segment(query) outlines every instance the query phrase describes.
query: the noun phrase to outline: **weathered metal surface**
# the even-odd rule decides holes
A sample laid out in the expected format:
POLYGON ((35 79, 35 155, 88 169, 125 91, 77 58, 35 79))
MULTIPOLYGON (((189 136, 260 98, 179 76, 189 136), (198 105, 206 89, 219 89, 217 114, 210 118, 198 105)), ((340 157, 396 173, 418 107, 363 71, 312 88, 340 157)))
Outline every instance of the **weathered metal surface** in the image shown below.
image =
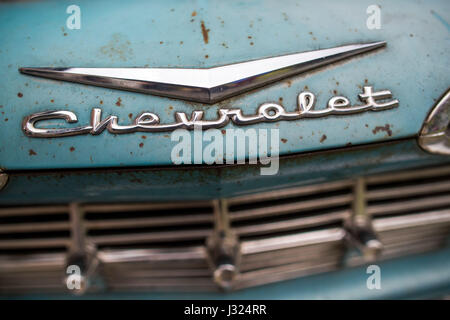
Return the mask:
POLYGON ((40 172, 11 172, 9 176, 10 181, 0 194, 0 205, 18 204, 59 203, 74 201, 86 202, 107 200, 115 202, 132 201, 176 201, 220 198, 295 186, 305 185, 375 173, 436 164, 450 161, 448 157, 431 155, 420 149, 413 139, 385 144, 351 148, 337 152, 321 152, 299 156, 284 157, 280 159, 280 172, 273 176, 261 176, 259 166, 255 165, 240 165, 216 167, 206 166, 188 166, 149 168, 142 169, 138 168, 97 170, 72 170, 40 172))
MULTIPOLYGON (((85 299, 109 298, 116 299, 222 299, 293 299, 297 300, 306 299, 414 299, 435 299, 447 296, 450 289, 450 248, 441 249, 443 250, 376 263, 382 269, 382 290, 367 290, 367 265, 293 280, 263 286, 226 294, 216 293, 160 293, 127 293, 93 294, 81 297, 85 299)), ((24 299, 45 299, 66 298, 68 295, 46 295, 45 294, 20 296, 24 299)))
MULTIPOLYGON (((367 3, 348 1, 341 2, 327 1, 318 6, 316 1, 286 1, 281 4, 272 0, 244 2, 225 1, 163 2, 127 1, 125 14, 121 1, 79 1, 82 21, 80 30, 70 30, 65 26, 69 1, 53 2, 0 3, 0 66, 3 76, 0 86, 0 168, 10 170, 61 168, 120 167, 171 164, 170 155, 174 143, 166 133, 69 137, 61 139, 34 139, 26 137, 19 127, 22 119, 29 114, 45 110, 66 109, 78 113, 80 123, 87 123, 92 107, 101 107, 105 113, 118 115, 120 119, 130 119, 144 110, 161 114, 161 122, 172 122, 175 111, 190 113, 194 110, 204 110, 206 119, 214 118, 219 108, 240 108, 252 115, 261 103, 272 101, 281 103, 288 111, 294 111, 297 93, 307 88, 316 94, 318 106, 325 106, 329 98, 337 94, 347 96, 353 104, 365 83, 377 89, 389 89, 400 103, 398 108, 380 113, 372 113, 299 121, 253 125, 259 128, 280 128, 280 154, 318 150, 415 136, 434 102, 449 85, 448 43, 449 37, 448 21, 449 1, 409 1, 381 2, 382 27, 379 31, 366 28, 367 3), (172 99, 31 77, 19 73, 17 68, 25 66, 136 67, 207 67, 358 42, 378 41, 387 40, 387 48, 309 73, 291 78, 213 105, 186 102, 172 99)), ((120 180, 110 179, 118 187, 120 180)))

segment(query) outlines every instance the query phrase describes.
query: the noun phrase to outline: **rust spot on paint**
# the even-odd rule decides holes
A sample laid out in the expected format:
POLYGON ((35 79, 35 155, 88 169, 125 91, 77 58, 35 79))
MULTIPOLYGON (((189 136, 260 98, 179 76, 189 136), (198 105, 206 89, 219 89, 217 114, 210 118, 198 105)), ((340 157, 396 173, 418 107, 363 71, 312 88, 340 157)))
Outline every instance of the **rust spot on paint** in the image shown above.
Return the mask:
POLYGON ((51 99, 50 102, 53 103, 54 103, 54 99, 51 99))
POLYGON ((321 143, 327 139, 327 137, 324 133, 324 136, 323 134, 320 140, 320 144, 321 143))
POLYGON ((131 42, 127 38, 127 37, 119 33, 114 33, 108 44, 100 48, 100 52, 104 55, 111 59, 119 59, 125 61, 133 55, 133 51, 131 47, 131 42))
POLYGON ((140 148, 143 148, 144 144, 144 143, 141 142, 139 145, 140 148))
POLYGON ((116 102, 116 104, 115 102, 116 106, 119 106, 120 108, 122 101, 120 97, 119 97, 116 102))
POLYGON ((284 138, 281 138, 281 141, 284 143, 286 143, 288 140, 284 138))
POLYGON ((146 136, 144 135, 141 136, 142 139, 146 139, 146 136))
POLYGON ((5 118, 4 121, 7 122, 8 120, 8 118, 5 118))
POLYGON ((194 10, 191 14, 192 17, 195 17, 197 14, 196 10, 195 12, 194 10))
POLYGON ((75 149, 72 145, 69 150, 70 150, 70 152, 76 151, 75 150, 75 149))
POLYGON ((204 44, 208 44, 209 40, 209 31, 211 30, 207 29, 206 29, 204 21, 201 21, 201 29, 203 37, 204 42, 206 43, 204 44))
POLYGON ((209 55, 205 55, 205 58, 208 59, 209 57, 209 55))
POLYGON ((29 149, 29 156, 37 155, 37 154, 33 149, 29 149))
POLYGON ((132 113, 129 113, 128 117, 131 119, 132 119, 133 115, 132 113))
POLYGON ((104 101, 100 100, 100 104, 103 104, 103 102, 104 101))
POLYGON ((23 97, 23 94, 20 92, 18 92, 17 95, 20 99, 21 98, 23 97))
POLYGON ((226 134, 226 130, 222 129, 221 132, 223 135, 226 134))
POLYGON ((387 132, 388 136, 392 136, 392 131, 389 124, 384 125, 386 126, 379 126, 375 127, 372 131, 374 135, 381 131, 387 132))

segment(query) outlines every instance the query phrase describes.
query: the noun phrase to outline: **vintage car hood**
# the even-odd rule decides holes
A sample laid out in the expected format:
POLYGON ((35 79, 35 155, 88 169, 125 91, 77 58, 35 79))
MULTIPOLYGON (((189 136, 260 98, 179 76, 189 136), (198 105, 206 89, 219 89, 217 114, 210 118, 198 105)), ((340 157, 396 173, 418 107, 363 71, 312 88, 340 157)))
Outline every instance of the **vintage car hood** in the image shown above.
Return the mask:
POLYGON ((399 107, 381 112, 368 112, 340 117, 333 116, 315 119, 258 124, 249 126, 255 128, 278 128, 280 133, 280 154, 284 155, 413 137, 418 133, 424 120, 437 99, 445 92, 450 82, 448 53, 450 28, 448 22, 449 1, 409 1, 381 2, 381 30, 369 30, 366 25, 367 3, 350 1, 346 3, 327 1, 318 6, 316 1, 285 1, 281 10, 278 2, 261 0, 244 2, 207 1, 162 3, 143 1, 127 1, 126 18, 120 1, 78 1, 82 15, 81 30, 69 30, 66 26, 68 2, 48 2, 0 3, 0 67, 3 77, 0 83, 0 167, 7 170, 168 165, 172 164, 170 156, 174 143, 167 132, 114 135, 106 132, 96 136, 88 135, 47 139, 27 137, 21 128, 23 118, 33 113, 48 110, 69 110, 76 113, 80 123, 88 123, 91 109, 98 106, 106 114, 115 114, 125 123, 142 111, 157 112, 162 122, 173 122, 175 111, 190 113, 194 110, 204 110, 207 119, 216 118, 218 108, 241 108, 246 114, 254 114, 259 105, 265 102, 278 102, 291 112, 296 108, 297 94, 306 89, 316 94, 318 106, 325 106, 329 98, 335 95, 347 96, 354 105, 364 85, 372 85, 375 90, 388 89, 399 102, 399 107), (19 67, 183 67, 204 68, 292 53, 374 41, 387 41, 385 48, 286 79, 211 105, 124 91, 33 77, 18 73, 19 67), (359 15, 349 15, 346 9, 353 6, 352 12, 361 11, 359 15))

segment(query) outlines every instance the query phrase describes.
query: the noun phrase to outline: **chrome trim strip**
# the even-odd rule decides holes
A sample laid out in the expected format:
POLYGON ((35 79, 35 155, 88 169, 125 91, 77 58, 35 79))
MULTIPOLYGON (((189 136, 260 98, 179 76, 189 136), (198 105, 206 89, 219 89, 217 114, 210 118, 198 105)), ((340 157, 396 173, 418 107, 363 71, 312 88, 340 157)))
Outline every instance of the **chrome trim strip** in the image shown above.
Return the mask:
POLYGON ((311 70, 355 55, 386 46, 386 41, 361 44, 353 44, 332 48, 285 55, 281 56, 262 59, 203 69, 185 68, 70 68, 37 68, 31 67, 19 69, 20 73, 41 77, 105 87, 139 92, 206 103, 214 103, 224 99, 278 80, 311 70))

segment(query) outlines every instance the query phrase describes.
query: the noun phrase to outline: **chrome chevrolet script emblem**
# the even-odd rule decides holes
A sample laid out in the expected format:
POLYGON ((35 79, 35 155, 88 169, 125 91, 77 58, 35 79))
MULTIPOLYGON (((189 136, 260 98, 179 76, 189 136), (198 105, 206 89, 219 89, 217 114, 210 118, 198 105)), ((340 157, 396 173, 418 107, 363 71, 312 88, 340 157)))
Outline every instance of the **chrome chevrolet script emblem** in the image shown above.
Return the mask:
POLYGON ((167 124, 160 124, 158 115, 150 112, 144 112, 137 116, 131 125, 119 125, 117 116, 111 115, 102 120, 101 114, 102 110, 98 108, 92 108, 90 125, 81 127, 57 129, 53 128, 36 128, 35 123, 40 120, 57 119, 64 119, 71 124, 77 122, 77 117, 75 113, 68 111, 52 111, 37 113, 25 118, 23 122, 23 130, 29 136, 46 138, 87 134, 98 135, 106 129, 111 133, 118 134, 136 132, 155 132, 172 131, 178 129, 192 130, 196 128, 202 129, 220 128, 226 125, 231 121, 237 125, 244 125, 285 120, 296 120, 306 118, 315 118, 333 115, 345 115, 369 111, 377 111, 389 109, 398 106, 398 100, 393 100, 382 103, 376 101, 391 98, 391 91, 385 90, 374 92, 372 86, 364 86, 364 92, 358 96, 366 104, 351 106, 349 101, 346 97, 340 96, 333 97, 329 100, 327 108, 314 111, 315 97, 311 92, 303 92, 298 95, 298 111, 288 112, 280 105, 275 103, 265 103, 261 105, 255 115, 243 115, 241 109, 219 109, 217 120, 203 120, 203 111, 193 111, 189 120, 185 112, 175 112, 175 118, 176 122, 167 124))
MULTIPOLYGON (((38 76, 101 86, 135 91, 208 103, 212 103, 257 87, 360 53, 384 46, 385 41, 366 44, 358 44, 282 56, 240 63, 207 69, 149 68, 21 68, 20 72, 38 76)), ((69 123, 76 123, 78 119, 75 113, 65 110, 48 111, 36 113, 24 118, 22 128, 27 136, 47 138, 87 134, 98 135, 106 129, 111 133, 118 134, 136 132, 158 132, 197 128, 206 129, 223 127, 231 121, 236 125, 245 125, 258 123, 323 117, 331 115, 345 115, 369 111, 378 111, 398 107, 398 100, 382 101, 391 98, 392 94, 389 90, 374 91, 371 86, 365 86, 359 98, 364 104, 352 106, 348 98, 341 96, 332 97, 325 108, 315 110, 315 97, 313 93, 306 91, 300 93, 297 98, 298 110, 288 113, 281 104, 267 103, 261 104, 254 115, 244 115, 240 109, 219 109, 215 120, 203 120, 203 111, 193 111, 189 118, 185 112, 175 112, 175 122, 161 125, 158 114, 147 112, 140 113, 130 125, 119 125, 118 116, 110 115, 102 120, 102 110, 93 107, 89 124, 81 127, 63 128, 41 128, 34 125, 40 120, 63 119, 69 123)))

